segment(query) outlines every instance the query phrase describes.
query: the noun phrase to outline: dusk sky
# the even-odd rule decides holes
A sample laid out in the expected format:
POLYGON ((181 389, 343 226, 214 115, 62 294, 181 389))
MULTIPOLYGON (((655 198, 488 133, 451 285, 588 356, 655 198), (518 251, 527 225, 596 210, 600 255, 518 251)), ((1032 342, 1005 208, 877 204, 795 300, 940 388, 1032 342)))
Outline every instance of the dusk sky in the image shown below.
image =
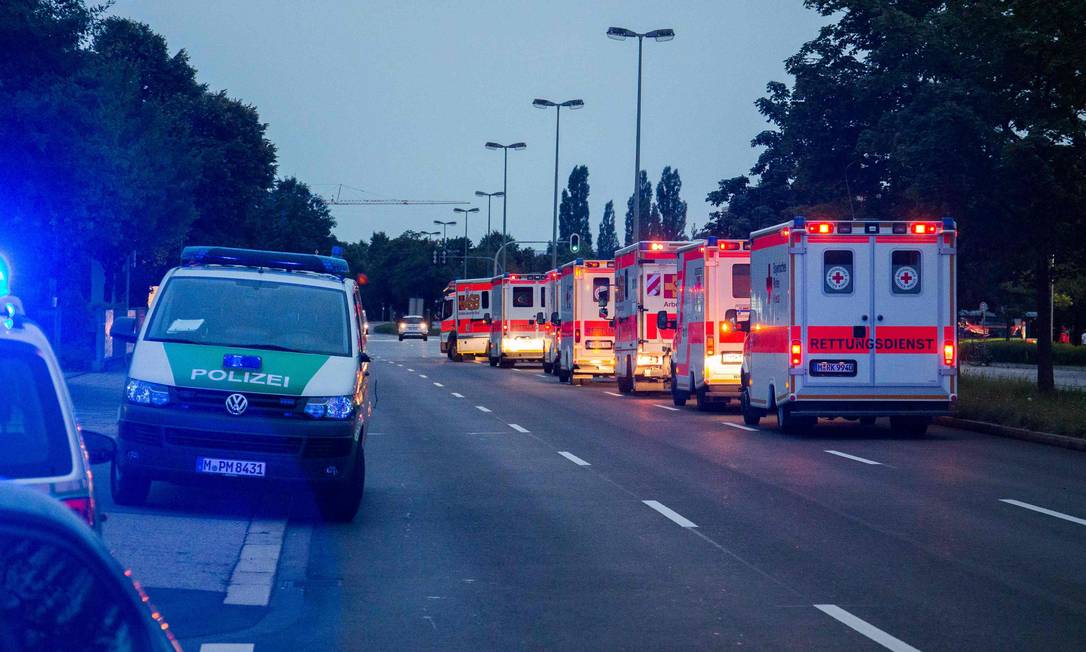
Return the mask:
MULTIPOLYGON (((733 0, 717 2, 296 2, 189 0, 182 2, 117 0, 110 13, 145 22, 167 38, 170 50, 187 49, 200 81, 256 106, 278 151, 279 176, 295 176, 326 196, 340 183, 369 192, 344 191, 344 198, 475 199, 474 190, 497 191, 502 188, 502 153, 483 149, 484 141, 527 142, 528 150, 509 153, 509 233, 522 240, 544 240, 551 235, 555 112, 532 108, 532 99, 584 99, 585 109, 562 114, 560 182, 563 186, 573 165, 588 165, 593 239, 607 199, 614 199, 620 227, 633 182, 637 41, 613 42, 604 33, 612 25, 640 31, 669 27, 676 31, 675 41, 645 43, 642 164, 654 186, 665 164, 680 169, 689 224, 704 224, 710 207, 703 200, 721 178, 747 173, 756 155, 749 140, 767 125, 752 105, 770 80, 789 81, 782 62, 827 21, 795 0, 733 0)), ((434 230, 433 219, 457 219, 456 234, 463 234, 463 224, 448 205, 406 207, 333 207, 337 236, 351 242, 381 229, 394 237, 406 229, 434 230)), ((477 240, 485 231, 486 200, 469 224, 469 236, 477 240)), ((494 200, 494 229, 500 229, 501 202, 494 200)))

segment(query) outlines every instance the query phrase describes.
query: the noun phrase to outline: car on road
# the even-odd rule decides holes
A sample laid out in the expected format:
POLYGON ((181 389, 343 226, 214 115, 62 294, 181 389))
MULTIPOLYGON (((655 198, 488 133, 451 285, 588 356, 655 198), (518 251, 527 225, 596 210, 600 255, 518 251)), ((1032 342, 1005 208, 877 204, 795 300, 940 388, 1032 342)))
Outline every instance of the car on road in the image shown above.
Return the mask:
POLYGON ((52 652, 56 650, 115 651, 181 651, 167 623, 142 589, 110 554, 103 541, 86 527, 68 510, 36 491, 8 484, 0 484, 0 602, 0 650, 26 652, 52 652))
POLYGON ((399 341, 402 341, 406 338, 420 338, 424 341, 428 341, 429 329, 429 324, 424 317, 417 315, 408 315, 401 318, 398 322, 398 331, 399 341))
POLYGON ((350 521, 359 509, 365 478, 364 436, 372 410, 368 356, 364 350, 364 321, 358 289, 343 259, 312 255, 213 247, 188 247, 182 252, 181 265, 167 272, 143 325, 125 317, 114 322, 111 336, 135 343, 120 409, 118 451, 110 473, 114 501, 133 506, 146 501, 152 481, 197 482, 229 477, 257 483, 286 483, 308 488, 327 519, 350 521))
POLYGON ((10 296, 0 298, 0 406, 0 479, 34 488, 61 501, 93 528, 100 531, 101 519, 96 509, 90 464, 111 460, 115 448, 113 440, 103 434, 79 429, 63 374, 49 342, 39 328, 26 317, 18 299, 10 296))

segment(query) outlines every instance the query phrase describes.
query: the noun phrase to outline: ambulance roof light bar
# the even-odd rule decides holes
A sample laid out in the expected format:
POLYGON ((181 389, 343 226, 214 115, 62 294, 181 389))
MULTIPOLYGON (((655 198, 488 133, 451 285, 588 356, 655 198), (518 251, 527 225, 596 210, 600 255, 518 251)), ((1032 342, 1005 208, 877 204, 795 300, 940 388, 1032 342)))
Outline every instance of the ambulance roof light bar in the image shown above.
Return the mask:
POLYGON ((343 279, 349 272, 349 267, 345 259, 317 255, 223 247, 192 246, 184 248, 181 254, 181 263, 183 267, 202 265, 218 265, 265 268, 292 271, 303 271, 334 275, 343 279))

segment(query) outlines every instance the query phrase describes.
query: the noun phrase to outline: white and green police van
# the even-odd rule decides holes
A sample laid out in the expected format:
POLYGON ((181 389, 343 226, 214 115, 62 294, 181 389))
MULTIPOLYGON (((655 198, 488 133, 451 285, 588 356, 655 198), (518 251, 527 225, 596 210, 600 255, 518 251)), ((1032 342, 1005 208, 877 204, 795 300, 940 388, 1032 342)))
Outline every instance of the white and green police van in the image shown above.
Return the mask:
POLYGON ((188 482, 227 477, 256 482, 296 483, 310 489, 327 518, 350 521, 360 507, 365 475, 364 442, 372 407, 362 308, 358 290, 343 259, 312 255, 214 247, 187 247, 182 253, 180 266, 166 273, 142 326, 129 317, 114 320, 111 336, 135 343, 119 417, 118 449, 110 478, 113 497, 120 505, 144 503, 152 481, 188 482))

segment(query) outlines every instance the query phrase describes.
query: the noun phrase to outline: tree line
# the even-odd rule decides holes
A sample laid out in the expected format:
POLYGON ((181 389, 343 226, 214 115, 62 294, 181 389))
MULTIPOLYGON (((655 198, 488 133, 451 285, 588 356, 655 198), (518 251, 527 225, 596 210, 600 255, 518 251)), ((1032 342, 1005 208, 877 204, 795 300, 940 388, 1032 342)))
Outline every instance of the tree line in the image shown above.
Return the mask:
POLYGON ((170 54, 165 39, 142 23, 104 15, 101 7, 88 7, 83 0, 8 0, 0 4, 0 42, 11 56, 0 57, 0 210, 5 225, 0 230, 0 250, 12 261, 14 286, 30 310, 40 311, 57 302, 79 355, 85 356, 94 301, 116 302, 123 294, 125 262, 135 255, 131 284, 144 292, 173 264, 185 244, 251 246, 309 252, 331 248, 334 221, 324 203, 296 178, 276 178, 276 150, 255 107, 199 82, 184 48, 170 54), (101 282, 92 282, 91 264, 101 266, 101 282))

